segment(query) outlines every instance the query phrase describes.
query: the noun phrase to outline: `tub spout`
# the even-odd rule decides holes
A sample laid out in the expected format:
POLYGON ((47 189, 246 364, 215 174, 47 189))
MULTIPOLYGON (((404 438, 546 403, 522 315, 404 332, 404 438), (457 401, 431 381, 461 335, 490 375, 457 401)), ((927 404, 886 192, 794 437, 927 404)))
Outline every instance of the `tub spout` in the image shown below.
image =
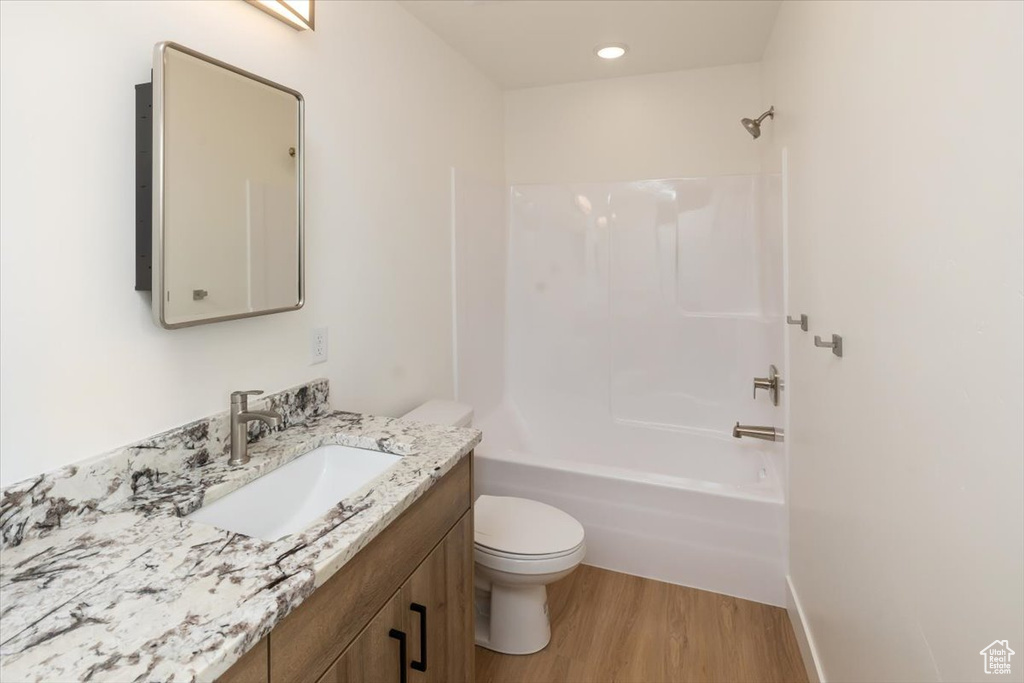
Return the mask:
POLYGON ((772 426, 763 426, 741 425, 737 422, 733 429, 732 434, 734 438, 749 437, 778 442, 782 442, 784 438, 783 430, 772 426))

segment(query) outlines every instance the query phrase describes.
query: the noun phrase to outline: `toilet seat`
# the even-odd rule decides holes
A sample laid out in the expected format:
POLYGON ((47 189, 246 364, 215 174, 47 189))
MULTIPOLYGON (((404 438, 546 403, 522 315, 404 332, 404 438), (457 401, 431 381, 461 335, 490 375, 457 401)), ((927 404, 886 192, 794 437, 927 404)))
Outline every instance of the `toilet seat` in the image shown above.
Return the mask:
POLYGON ((571 553, 584 542, 584 530, 581 524, 570 515, 554 507, 534 500, 512 497, 481 495, 476 501, 474 508, 475 544, 495 553, 517 556, 531 556, 548 557, 571 553))
POLYGON ((562 553, 549 555, 517 555, 510 553, 496 553, 488 549, 474 544, 474 560, 476 564, 505 573, 525 576, 532 575, 554 574, 574 567, 582 561, 586 553, 585 545, 581 543, 578 547, 562 553))
POLYGON ((560 572, 580 564, 585 554, 584 530, 581 524, 570 515, 552 506, 533 500, 511 497, 481 495, 477 500, 474 509, 475 536, 474 543, 474 557, 476 562, 486 567, 511 574, 538 575, 560 572))
POLYGON ((573 554, 583 545, 582 543, 568 550, 540 555, 530 555, 497 550, 478 544, 474 543, 474 549, 480 552, 494 557, 517 560, 529 561, 534 560, 538 561, 543 560, 554 559, 567 556, 573 554))

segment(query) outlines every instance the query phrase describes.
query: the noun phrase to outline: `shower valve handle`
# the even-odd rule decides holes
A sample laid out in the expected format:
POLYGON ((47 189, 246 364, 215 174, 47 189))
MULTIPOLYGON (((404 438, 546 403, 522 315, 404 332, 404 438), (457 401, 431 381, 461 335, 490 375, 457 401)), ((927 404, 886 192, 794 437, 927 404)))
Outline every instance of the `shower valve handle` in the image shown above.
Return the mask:
POLYGON ((774 365, 770 365, 768 378, 759 378, 755 377, 753 383, 753 396, 756 400, 758 388, 767 390, 774 406, 778 406, 782 387, 782 379, 774 365))

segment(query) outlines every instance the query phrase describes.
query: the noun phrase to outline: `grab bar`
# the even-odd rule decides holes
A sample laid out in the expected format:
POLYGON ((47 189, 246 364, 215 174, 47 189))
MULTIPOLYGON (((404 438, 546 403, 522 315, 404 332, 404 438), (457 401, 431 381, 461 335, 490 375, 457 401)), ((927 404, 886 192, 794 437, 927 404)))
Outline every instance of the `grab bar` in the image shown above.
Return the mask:
POLYGON ((763 426, 741 425, 737 422, 733 430, 732 434, 734 438, 746 437, 779 442, 784 441, 784 434, 782 429, 770 426, 763 426))

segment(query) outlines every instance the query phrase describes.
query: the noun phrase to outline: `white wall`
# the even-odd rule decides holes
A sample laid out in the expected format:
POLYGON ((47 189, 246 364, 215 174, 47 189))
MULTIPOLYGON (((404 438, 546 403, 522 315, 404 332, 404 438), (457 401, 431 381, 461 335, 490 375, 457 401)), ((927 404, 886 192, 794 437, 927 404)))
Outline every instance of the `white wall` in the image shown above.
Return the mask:
POLYGON ((1 481, 7 484, 223 409, 231 389, 278 389, 322 375, 331 378, 333 406, 386 414, 398 414, 429 396, 452 396, 451 210, 450 169, 453 165, 500 183, 503 174, 501 93, 452 50, 398 6, 389 2, 318 2, 316 33, 296 32, 240 0, 216 2, 0 2, 0 368, 0 425, 1 481), (170 39, 300 90, 306 98, 307 305, 302 311, 172 331, 158 329, 150 318, 148 295, 134 293, 134 84, 148 80, 153 43, 170 39), (317 326, 330 327, 330 361, 309 367, 309 333, 317 326))
POLYGON ((979 651, 995 639, 1006 639, 1018 653, 1013 662, 1015 681, 1024 675, 1024 529, 1022 431, 1024 368, 1024 216, 1021 112, 1024 108, 1024 3, 787 2, 783 5, 764 63, 764 105, 774 104, 778 113, 762 137, 766 168, 778 168, 783 147, 788 150, 789 312, 810 314, 810 333, 790 327, 791 576, 827 681, 961 681, 986 679, 979 651), (812 346, 812 334, 843 334, 844 359, 812 346))
POLYGON ((759 114, 759 64, 744 64, 634 77, 628 77, 512 91, 505 94, 505 147, 506 177, 508 184, 537 183, 596 182, 758 173, 760 168, 757 148, 739 126, 739 119, 759 114))
POLYGON ((456 319, 456 399, 472 406, 476 415, 484 415, 502 403, 504 390, 506 310, 505 293, 507 258, 507 239, 504 184, 453 168, 452 182, 453 224, 452 229, 454 242, 456 319))

